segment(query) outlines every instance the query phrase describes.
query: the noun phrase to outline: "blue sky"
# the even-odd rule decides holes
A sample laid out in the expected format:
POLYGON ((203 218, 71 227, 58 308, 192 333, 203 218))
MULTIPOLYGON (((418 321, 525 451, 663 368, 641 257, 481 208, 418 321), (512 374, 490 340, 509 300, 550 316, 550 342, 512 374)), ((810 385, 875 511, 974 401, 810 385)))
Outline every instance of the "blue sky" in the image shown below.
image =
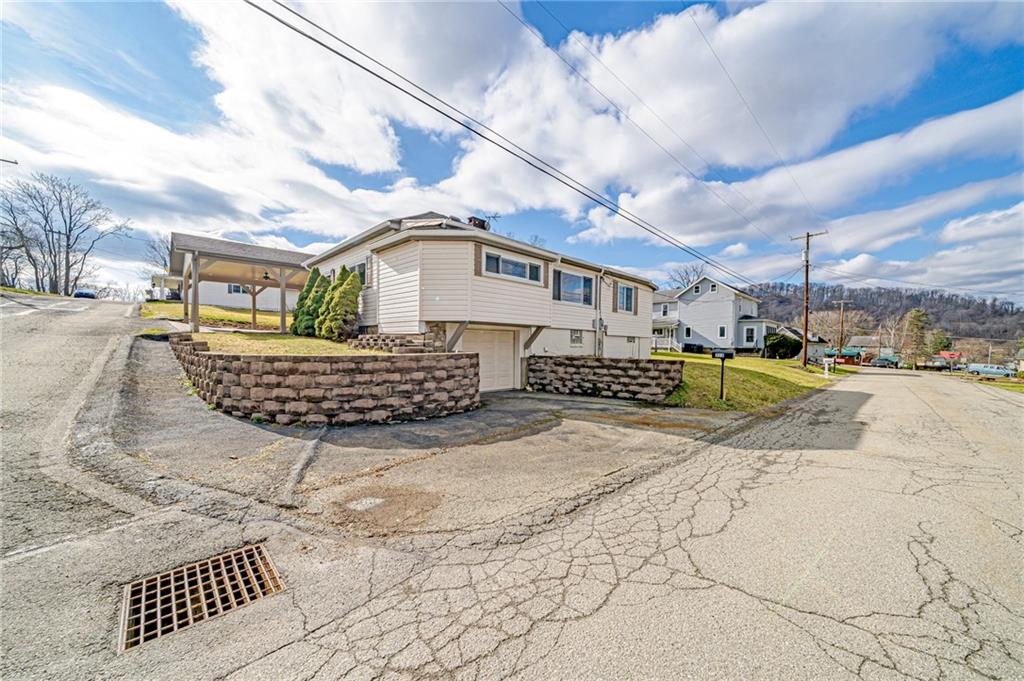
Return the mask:
MULTIPOLYGON (((310 17, 666 231, 755 280, 781 278, 799 266, 799 252, 787 238, 805 229, 828 228, 831 236, 816 243, 817 280, 843 281, 840 272, 1024 298, 1024 251, 1022 197, 1024 10, 1016 3, 861 5, 559 2, 510 6, 544 41, 495 3, 441 4, 294 5, 310 17), (699 25, 772 140, 766 140, 701 36, 699 25)), ((457 215, 495 214, 494 228, 526 239, 536 234, 551 248, 662 279, 688 257, 473 138, 422 106, 393 92, 242 4, 186 3, 9 3, 3 20, 4 155, 22 162, 6 176, 40 171, 75 176, 137 228, 135 239, 105 244, 100 278, 137 278, 145 236, 180 229, 315 251, 390 216, 436 210, 457 215)))

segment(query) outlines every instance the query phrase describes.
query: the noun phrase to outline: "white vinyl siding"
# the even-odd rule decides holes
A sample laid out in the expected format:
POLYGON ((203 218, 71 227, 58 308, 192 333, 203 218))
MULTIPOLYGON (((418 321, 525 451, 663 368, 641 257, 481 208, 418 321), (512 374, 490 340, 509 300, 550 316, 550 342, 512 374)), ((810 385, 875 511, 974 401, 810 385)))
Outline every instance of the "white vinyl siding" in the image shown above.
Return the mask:
MULTIPOLYGON (((480 276, 472 276, 469 291, 470 301, 469 320, 482 323, 502 323, 526 326, 549 326, 551 322, 552 310, 550 289, 540 284, 510 277, 489 275, 482 268, 480 276)), ((482 257, 485 262, 487 253, 503 255, 522 261, 528 259, 513 253, 505 253, 498 249, 484 247, 482 257)), ((467 256, 467 261, 472 265, 474 256, 470 251, 467 256)), ((538 262, 543 270, 543 262, 538 262)))
POLYGON ((316 265, 322 274, 329 275, 332 271, 338 273, 343 266, 353 273, 363 269, 365 278, 365 268, 368 262, 371 270, 368 280, 369 284, 365 286, 360 296, 359 317, 360 326, 372 326, 378 324, 377 312, 378 308, 378 300, 377 273, 379 268, 376 258, 372 256, 371 251, 374 241, 362 245, 355 249, 338 254, 316 265))
POLYGON ((379 304, 378 321, 380 333, 417 333, 421 331, 419 321, 419 286, 420 276, 419 254, 420 248, 419 243, 414 241, 380 252, 377 258, 378 264, 379 304))
MULTIPOLYGON (((220 282, 206 281, 201 281, 199 285, 200 305, 208 304, 243 310, 247 311, 251 309, 251 296, 243 289, 242 293, 228 293, 228 285, 220 282)), ((267 311, 277 311, 279 307, 279 290, 275 284, 257 295, 257 309, 267 311)), ((288 289, 286 295, 286 305, 289 310, 294 308, 299 292, 298 290, 288 289)), ((276 280, 270 283, 276 284, 276 280)))
POLYGON ((469 300, 473 263, 473 245, 468 242, 437 242, 425 241, 421 243, 420 264, 421 268, 420 281, 420 320, 425 321, 463 321, 470 319, 469 300))

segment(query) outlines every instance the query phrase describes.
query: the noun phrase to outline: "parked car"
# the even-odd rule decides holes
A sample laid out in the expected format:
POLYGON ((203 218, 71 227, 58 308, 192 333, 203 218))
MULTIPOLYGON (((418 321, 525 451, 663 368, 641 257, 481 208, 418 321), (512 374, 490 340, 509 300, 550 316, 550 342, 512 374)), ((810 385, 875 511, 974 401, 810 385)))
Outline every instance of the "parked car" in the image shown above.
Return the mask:
POLYGON ((896 368, 898 363, 890 359, 886 358, 879 357, 871 360, 870 365, 871 367, 890 368, 896 368))
POLYGON ((73 298, 81 298, 96 299, 97 297, 95 291, 88 289, 78 289, 73 292, 73 298))
POLYGON ((980 375, 1006 377, 1013 377, 1015 373, 1003 366, 988 364, 968 364, 967 369, 968 373, 972 375, 980 375))

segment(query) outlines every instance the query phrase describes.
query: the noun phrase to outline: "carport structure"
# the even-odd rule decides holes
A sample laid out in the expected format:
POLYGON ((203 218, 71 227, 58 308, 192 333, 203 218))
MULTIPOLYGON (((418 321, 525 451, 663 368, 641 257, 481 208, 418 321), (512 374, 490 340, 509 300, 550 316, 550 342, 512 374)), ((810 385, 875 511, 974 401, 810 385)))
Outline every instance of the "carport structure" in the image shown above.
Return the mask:
POLYGON ((301 290, 309 274, 302 263, 311 256, 307 253, 261 246, 183 233, 171 233, 169 276, 182 278, 182 301, 184 318, 189 320, 192 331, 199 331, 200 281, 211 281, 242 286, 250 295, 252 315, 252 327, 256 326, 256 297, 269 287, 279 288, 280 333, 287 332, 286 316, 287 312, 286 293, 288 289, 301 290))

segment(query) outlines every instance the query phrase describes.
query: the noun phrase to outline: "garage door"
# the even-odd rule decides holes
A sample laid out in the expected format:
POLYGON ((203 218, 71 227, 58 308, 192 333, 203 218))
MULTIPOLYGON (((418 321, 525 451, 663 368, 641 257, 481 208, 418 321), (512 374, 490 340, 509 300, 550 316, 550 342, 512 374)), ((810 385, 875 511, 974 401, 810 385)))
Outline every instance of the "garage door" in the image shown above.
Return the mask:
POLYGON ((480 377, 480 391, 486 391, 512 389, 514 385, 515 360, 514 343, 514 331, 466 330, 462 339, 462 352, 474 352, 479 355, 480 377))

